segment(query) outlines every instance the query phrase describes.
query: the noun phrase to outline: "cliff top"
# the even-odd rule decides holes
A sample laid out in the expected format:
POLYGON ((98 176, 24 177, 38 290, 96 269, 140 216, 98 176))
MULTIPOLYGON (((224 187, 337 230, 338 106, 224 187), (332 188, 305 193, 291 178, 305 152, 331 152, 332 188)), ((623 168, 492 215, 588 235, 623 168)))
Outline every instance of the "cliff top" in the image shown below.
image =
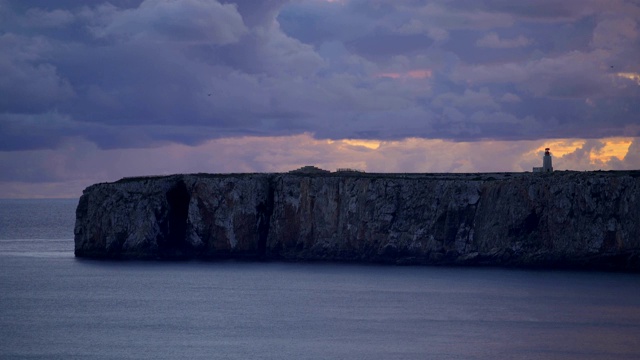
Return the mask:
POLYGON ((431 178, 444 179, 442 178, 460 179, 479 178, 476 180, 494 180, 519 176, 559 176, 579 174, 589 174, 603 176, 623 176, 640 177, 640 170, 604 170, 588 171, 558 170, 552 173, 542 174, 527 172, 488 172, 466 173, 381 173, 358 171, 338 171, 332 172, 327 170, 321 171, 302 171, 294 170, 287 172, 275 172, 231 173, 200 173, 157 175, 146 175, 125 177, 115 182, 120 182, 168 178, 174 176, 192 176, 209 178, 213 177, 246 176, 285 175, 312 176, 324 177, 328 176, 339 177, 347 176, 368 177, 408 177, 431 178))
POLYGON ((494 172, 472 173, 389 173, 351 172, 344 171, 332 172, 297 172, 295 171, 283 173, 199 173, 185 174, 155 175, 126 177, 114 182, 117 183, 123 183, 150 180, 166 179, 177 176, 190 176, 203 178, 246 177, 256 177, 285 175, 290 176, 313 177, 349 177, 372 178, 398 178, 446 180, 490 181, 511 179, 521 177, 560 177, 582 175, 590 176, 611 177, 629 176, 635 178, 640 177, 640 170, 580 171, 564 170, 551 173, 513 172, 494 172))

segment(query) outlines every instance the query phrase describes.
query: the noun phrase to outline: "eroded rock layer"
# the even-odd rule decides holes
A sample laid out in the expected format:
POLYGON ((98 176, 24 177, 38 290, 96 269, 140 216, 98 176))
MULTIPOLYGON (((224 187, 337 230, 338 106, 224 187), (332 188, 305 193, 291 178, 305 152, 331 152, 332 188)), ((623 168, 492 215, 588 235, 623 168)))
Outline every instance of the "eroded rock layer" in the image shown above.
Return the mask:
POLYGON ((85 190, 78 205, 75 232, 75 252, 78 257, 151 259, 220 258, 272 259, 299 261, 319 260, 421 264, 445 264, 595 268, 640 271, 640 172, 557 172, 552 174, 509 173, 487 174, 268 174, 183 175, 124 179, 117 182, 93 185, 85 190))

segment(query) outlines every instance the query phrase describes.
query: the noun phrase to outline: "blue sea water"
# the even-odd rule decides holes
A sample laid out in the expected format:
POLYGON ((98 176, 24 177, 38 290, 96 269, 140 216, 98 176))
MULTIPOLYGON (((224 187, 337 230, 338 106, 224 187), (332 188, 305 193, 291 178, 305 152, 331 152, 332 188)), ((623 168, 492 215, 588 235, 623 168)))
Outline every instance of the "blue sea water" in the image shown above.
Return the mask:
POLYGON ((633 274, 556 271, 536 271, 475 268, 402 267, 331 264, 248 263, 236 262, 113 262, 80 260, 73 257, 73 228, 76 200, 0 200, 0 359, 640 359, 640 276, 633 274))

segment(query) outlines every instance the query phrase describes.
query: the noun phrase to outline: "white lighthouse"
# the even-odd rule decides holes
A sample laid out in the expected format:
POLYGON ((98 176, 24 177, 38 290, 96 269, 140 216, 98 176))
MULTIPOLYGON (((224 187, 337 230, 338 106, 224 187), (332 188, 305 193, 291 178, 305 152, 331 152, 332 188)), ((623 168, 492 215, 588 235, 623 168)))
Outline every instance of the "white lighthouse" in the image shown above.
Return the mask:
POLYGON ((543 166, 541 167, 535 167, 533 168, 533 172, 539 172, 548 173, 553 172, 552 159, 550 152, 550 148, 545 148, 545 151, 543 159, 543 166))

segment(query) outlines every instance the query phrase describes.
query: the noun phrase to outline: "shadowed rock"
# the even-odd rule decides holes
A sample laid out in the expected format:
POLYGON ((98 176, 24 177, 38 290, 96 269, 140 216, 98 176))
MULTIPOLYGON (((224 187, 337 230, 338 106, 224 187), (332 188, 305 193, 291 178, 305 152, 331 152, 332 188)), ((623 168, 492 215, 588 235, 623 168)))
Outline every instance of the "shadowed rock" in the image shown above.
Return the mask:
POLYGON ((177 175, 164 177, 130 178, 111 183, 93 185, 85 190, 78 205, 75 233, 75 252, 78 257, 171 259, 176 258, 228 258, 277 259, 291 261, 313 261, 317 260, 450 265, 481 265, 590 268, 635 271, 640 270, 640 172, 557 172, 551 175, 529 174, 372 174, 366 173, 177 175))

